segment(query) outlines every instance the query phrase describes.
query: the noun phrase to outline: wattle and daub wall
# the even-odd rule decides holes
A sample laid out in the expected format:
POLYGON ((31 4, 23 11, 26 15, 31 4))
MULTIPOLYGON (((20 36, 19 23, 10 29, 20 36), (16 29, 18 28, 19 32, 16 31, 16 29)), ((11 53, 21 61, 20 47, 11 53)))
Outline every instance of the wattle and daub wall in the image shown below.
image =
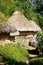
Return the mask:
POLYGON ((25 46, 28 46, 29 44, 29 42, 32 37, 32 36, 36 35, 37 32, 32 32, 34 31, 30 32, 28 31, 26 32, 20 32, 20 35, 16 36, 10 36, 10 34, 4 33, 0 33, 0 45, 3 45, 9 43, 17 44, 25 46))

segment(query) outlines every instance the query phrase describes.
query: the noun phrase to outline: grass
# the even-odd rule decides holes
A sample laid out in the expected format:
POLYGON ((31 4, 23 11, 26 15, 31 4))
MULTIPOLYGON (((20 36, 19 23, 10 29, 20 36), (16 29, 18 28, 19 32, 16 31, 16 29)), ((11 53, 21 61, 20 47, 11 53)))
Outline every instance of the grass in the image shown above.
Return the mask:
POLYGON ((7 44, 6 46, 5 44, 5 47, 0 46, 0 56, 2 56, 4 62, 10 65, 11 63, 13 65, 14 62, 15 64, 18 63, 18 65, 21 64, 25 64, 23 63, 29 60, 29 54, 26 49, 22 47, 17 45, 15 46, 11 44, 7 44))

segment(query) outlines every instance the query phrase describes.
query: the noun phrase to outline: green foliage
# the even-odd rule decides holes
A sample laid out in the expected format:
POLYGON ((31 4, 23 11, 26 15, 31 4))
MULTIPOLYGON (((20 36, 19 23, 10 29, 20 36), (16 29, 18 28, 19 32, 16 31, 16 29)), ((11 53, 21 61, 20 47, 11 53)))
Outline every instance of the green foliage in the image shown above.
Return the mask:
POLYGON ((42 14, 37 13, 37 17, 40 27, 43 28, 43 16, 40 15, 42 14))
POLYGON ((13 12, 18 11, 16 10, 23 12, 23 13, 28 19, 33 20, 39 25, 40 25, 41 29, 43 26, 43 15, 39 15, 41 14, 35 10, 34 9, 30 2, 28 1, 30 0, 0 0, 0 11, 4 13, 7 17, 10 17, 11 16, 13 12))
POLYGON ((0 27, 7 19, 5 15, 5 14, 0 11, 0 27))
POLYGON ((13 12, 17 10, 24 11, 25 14, 28 14, 29 10, 32 9, 31 4, 30 6, 29 0, 24 0, 26 1, 22 0, 6 0, 8 1, 4 0, 5 1, 1 0, 0 3, 0 11, 4 12, 7 16, 10 16, 13 12), (3 5, 3 3, 4 3, 4 4, 3 5), (4 8, 4 9, 3 10, 3 8, 4 8))
POLYGON ((36 0, 36 10, 41 14, 43 14, 43 1, 41 0, 36 0))
POLYGON ((15 46, 11 44, 8 44, 4 46, 5 47, 0 46, 0 54, 3 58, 4 61, 8 63, 15 63, 16 61, 19 62, 27 62, 25 61, 29 60, 29 55, 26 49, 22 47, 17 45, 15 46))
POLYGON ((38 48, 41 50, 43 50, 43 33, 41 32, 42 33, 38 33, 37 36, 38 44, 38 48))
POLYGON ((43 65, 43 57, 37 58, 39 57, 35 58, 34 58, 30 60, 30 65, 43 65))

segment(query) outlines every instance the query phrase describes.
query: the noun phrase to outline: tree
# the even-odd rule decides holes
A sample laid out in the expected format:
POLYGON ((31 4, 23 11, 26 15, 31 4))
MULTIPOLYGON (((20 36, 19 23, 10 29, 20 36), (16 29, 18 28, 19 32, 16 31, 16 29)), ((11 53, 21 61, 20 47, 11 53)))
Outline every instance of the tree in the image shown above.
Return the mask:
POLYGON ((43 0, 29 0, 34 7, 34 10, 35 8, 38 12, 43 13, 42 10, 43 12, 43 0))

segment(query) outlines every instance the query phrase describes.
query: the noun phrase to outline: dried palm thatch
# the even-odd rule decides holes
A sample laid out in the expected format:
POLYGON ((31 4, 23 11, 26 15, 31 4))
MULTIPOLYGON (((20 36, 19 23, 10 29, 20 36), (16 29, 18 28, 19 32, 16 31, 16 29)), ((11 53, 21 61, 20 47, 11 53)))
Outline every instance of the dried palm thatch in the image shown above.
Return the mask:
POLYGON ((38 25, 37 26, 35 22, 27 19, 23 14, 24 13, 19 12, 21 11, 17 11, 15 12, 14 12, 12 16, 8 19, 8 22, 13 22, 16 27, 18 31, 35 31, 33 32, 37 31, 41 31, 40 27, 38 25))
POLYGON ((37 31, 41 31, 40 27, 38 25, 37 26, 35 22, 27 19, 20 11, 16 11, 16 13, 15 11, 11 17, 10 17, 6 23, 2 23, 4 24, 0 27, 0 33, 3 32, 3 33, 6 32, 6 33, 15 32, 18 30, 19 31, 32 31, 36 32, 37 31))
POLYGON ((6 33, 4 32, 8 33, 12 32, 13 33, 17 31, 16 27, 15 26, 12 22, 5 22, 7 23, 3 23, 3 24, 0 28, 0 34, 1 32, 6 33))

